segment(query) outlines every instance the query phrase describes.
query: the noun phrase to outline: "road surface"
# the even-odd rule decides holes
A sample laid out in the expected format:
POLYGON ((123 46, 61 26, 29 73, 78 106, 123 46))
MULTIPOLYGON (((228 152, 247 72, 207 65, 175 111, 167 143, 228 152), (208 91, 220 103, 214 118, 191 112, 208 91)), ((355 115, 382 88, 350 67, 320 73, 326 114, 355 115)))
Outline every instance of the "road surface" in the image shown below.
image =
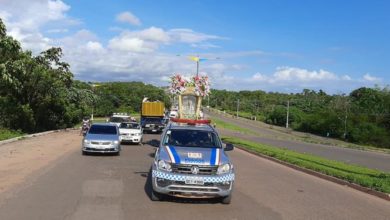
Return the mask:
MULTIPOLYGON (((30 173, 23 182, 8 187, 4 192, 0 193, 0 219, 4 220, 83 219, 156 219, 160 220, 169 219, 283 219, 390 219, 390 206, 389 202, 367 194, 308 175, 262 158, 257 157, 237 149, 229 153, 235 165, 236 171, 236 180, 232 203, 228 205, 221 204, 217 201, 176 199, 160 202, 152 202, 149 197, 150 191, 149 173, 155 148, 147 144, 142 146, 134 145, 123 145, 121 156, 82 156, 80 150, 81 139, 76 132, 62 134, 48 135, 40 137, 39 141, 25 140, 20 144, 14 144, 15 148, 21 149, 25 144, 34 142, 36 147, 41 147, 48 143, 56 142, 56 149, 67 149, 61 157, 51 160, 50 164, 30 173)), ((145 141, 158 140, 160 135, 145 135, 145 141)), ((8 146, 2 145, 0 149, 8 146)))
POLYGON ((326 158, 328 159, 335 160, 351 164, 355 164, 374 169, 390 172, 390 154, 368 151, 364 151, 355 149, 333 146, 302 142, 302 141, 291 140, 280 136, 292 136, 273 129, 266 128, 261 126, 257 126, 253 123, 249 123, 244 120, 239 120, 234 118, 226 117, 222 115, 211 112, 207 112, 207 115, 214 117, 239 126, 243 128, 249 129, 262 135, 244 134, 233 131, 220 129, 220 134, 228 136, 235 136, 252 141, 270 145, 276 147, 285 148, 303 153, 308 153, 326 158))

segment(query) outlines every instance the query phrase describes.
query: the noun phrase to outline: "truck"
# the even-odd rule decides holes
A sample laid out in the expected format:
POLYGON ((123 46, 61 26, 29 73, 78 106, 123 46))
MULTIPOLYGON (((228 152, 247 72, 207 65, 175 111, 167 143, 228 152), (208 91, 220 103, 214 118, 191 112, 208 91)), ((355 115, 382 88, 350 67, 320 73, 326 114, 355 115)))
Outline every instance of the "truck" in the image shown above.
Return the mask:
POLYGON ((141 120, 140 120, 142 128, 144 133, 161 133, 165 127, 165 105, 162 101, 157 101, 151 102, 146 99, 144 99, 142 103, 141 114, 141 120))

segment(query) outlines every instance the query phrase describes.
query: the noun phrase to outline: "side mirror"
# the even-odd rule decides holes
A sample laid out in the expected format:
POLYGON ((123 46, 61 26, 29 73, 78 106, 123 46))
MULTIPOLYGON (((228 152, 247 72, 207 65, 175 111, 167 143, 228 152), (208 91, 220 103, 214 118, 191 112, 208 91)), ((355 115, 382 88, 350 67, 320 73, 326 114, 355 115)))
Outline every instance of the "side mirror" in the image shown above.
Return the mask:
POLYGON ((234 145, 229 143, 227 143, 224 150, 227 151, 232 151, 234 149, 234 145))

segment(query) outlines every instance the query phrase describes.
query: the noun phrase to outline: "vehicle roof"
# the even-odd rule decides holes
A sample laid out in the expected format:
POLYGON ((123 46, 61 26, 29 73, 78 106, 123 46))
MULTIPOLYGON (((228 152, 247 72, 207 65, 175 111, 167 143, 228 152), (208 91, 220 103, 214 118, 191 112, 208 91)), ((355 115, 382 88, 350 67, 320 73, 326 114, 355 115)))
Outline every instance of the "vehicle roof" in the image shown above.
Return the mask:
POLYGON ((195 125, 184 123, 170 122, 168 126, 169 129, 174 129, 191 130, 198 130, 211 131, 215 132, 215 130, 211 125, 207 124, 195 124, 195 125))
POLYGON ((99 126, 110 126, 117 127, 117 125, 108 123, 93 123, 92 126, 96 125, 99 126))

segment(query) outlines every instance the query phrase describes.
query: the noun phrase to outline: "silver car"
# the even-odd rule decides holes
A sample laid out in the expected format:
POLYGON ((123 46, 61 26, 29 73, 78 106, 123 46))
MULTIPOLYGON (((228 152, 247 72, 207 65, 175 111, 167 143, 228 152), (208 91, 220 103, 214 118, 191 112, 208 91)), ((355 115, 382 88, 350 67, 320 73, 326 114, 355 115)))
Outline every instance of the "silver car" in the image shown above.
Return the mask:
POLYGON ((179 197, 186 197, 207 198, 220 197, 223 204, 229 204, 231 200, 233 185, 235 177, 233 165, 225 151, 233 150, 233 145, 228 144, 224 147, 217 133, 211 125, 191 125, 179 124, 171 122, 164 131, 160 145, 155 154, 155 158, 152 167, 152 187, 151 200, 160 200, 165 195, 169 195, 179 197))
POLYGON ((119 155, 121 149, 120 144, 121 140, 118 127, 114 124, 93 124, 88 131, 83 140, 82 145, 82 154, 91 153, 114 153, 119 155))

